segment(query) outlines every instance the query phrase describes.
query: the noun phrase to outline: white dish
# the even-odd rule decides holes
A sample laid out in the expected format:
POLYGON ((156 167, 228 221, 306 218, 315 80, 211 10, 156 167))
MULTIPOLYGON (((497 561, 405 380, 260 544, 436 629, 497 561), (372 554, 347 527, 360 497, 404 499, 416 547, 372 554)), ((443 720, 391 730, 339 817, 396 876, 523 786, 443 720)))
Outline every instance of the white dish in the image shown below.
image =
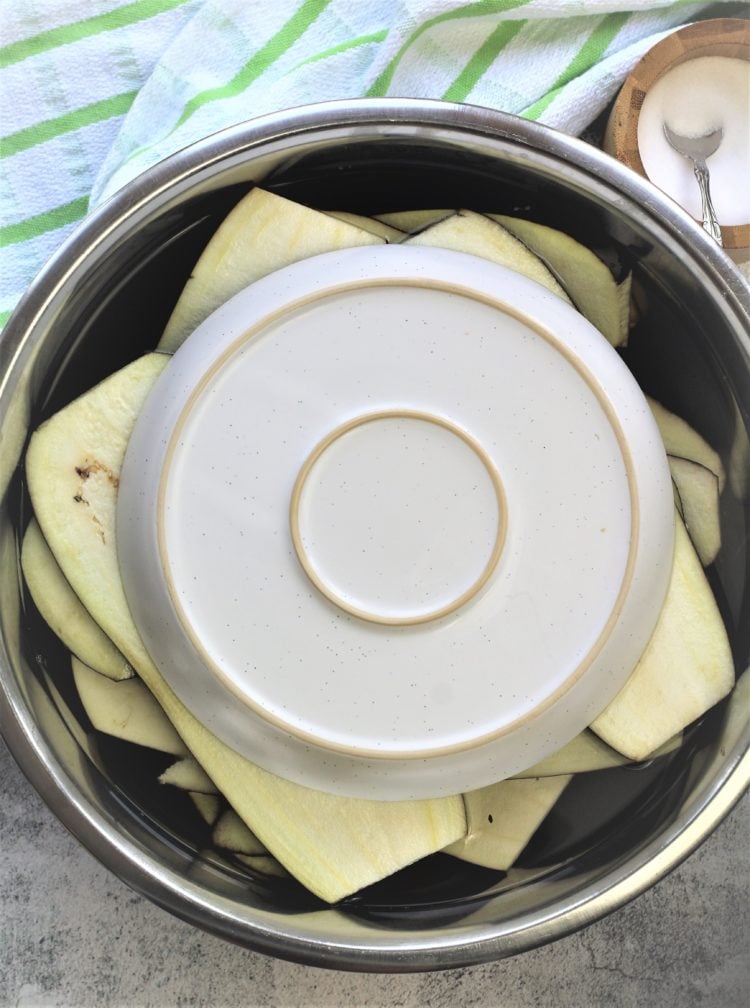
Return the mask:
POLYGON ((128 599, 146 646, 180 699, 219 737, 261 766, 314 788, 379 799, 439 796, 478 788, 534 764, 580 732, 619 690, 650 637, 669 581, 673 536, 672 490, 664 451, 647 403, 617 353, 577 312, 530 280, 483 260, 443 250, 386 246, 318 256, 269 276, 237 295, 201 325, 164 370, 135 428, 122 474, 118 515, 120 561, 128 599))

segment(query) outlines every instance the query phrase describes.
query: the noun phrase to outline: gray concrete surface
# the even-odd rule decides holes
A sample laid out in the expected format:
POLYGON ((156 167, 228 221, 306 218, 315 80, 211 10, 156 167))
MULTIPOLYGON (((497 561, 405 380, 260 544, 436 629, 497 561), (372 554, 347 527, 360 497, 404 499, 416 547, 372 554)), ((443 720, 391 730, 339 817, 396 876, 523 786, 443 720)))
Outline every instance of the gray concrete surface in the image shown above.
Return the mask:
POLYGON ((31 789, 0 740, 0 1006, 18 1008, 246 1008, 297 1006, 301 1008, 386 1008, 548 1008, 745 1008, 750 1002, 750 795, 745 798, 718 830, 686 863, 646 894, 608 918, 552 945, 503 962, 442 973, 399 976, 338 974, 277 961, 235 947, 192 929, 133 893, 97 863, 66 832, 31 789))

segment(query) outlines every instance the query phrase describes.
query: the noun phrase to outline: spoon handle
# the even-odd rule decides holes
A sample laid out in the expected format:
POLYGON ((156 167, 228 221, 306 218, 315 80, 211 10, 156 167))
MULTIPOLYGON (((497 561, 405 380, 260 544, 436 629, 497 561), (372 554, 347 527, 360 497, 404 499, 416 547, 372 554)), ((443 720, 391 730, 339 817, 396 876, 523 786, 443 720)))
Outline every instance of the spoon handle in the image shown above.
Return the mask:
POLYGON ((703 229, 716 241, 719 246, 723 247, 721 231, 711 199, 709 185, 709 172, 704 162, 695 162, 694 171, 700 190, 702 202, 703 229))

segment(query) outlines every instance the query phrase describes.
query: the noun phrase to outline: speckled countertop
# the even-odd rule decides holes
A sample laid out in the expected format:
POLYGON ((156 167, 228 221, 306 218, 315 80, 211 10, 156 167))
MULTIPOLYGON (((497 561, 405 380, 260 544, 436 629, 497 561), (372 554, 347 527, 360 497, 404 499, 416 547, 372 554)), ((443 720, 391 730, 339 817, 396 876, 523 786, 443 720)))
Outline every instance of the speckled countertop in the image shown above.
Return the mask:
POLYGON ((582 932, 511 960, 441 973, 394 976, 337 973, 281 962, 237 948, 178 921, 125 887, 73 840, 47 809, 20 772, 0 740, 0 1007, 5 1008, 250 1008, 255 1006, 433 1008, 465 1006, 515 1008, 743 1008, 750 1003, 750 800, 747 795, 714 835, 677 870, 634 902, 582 932))

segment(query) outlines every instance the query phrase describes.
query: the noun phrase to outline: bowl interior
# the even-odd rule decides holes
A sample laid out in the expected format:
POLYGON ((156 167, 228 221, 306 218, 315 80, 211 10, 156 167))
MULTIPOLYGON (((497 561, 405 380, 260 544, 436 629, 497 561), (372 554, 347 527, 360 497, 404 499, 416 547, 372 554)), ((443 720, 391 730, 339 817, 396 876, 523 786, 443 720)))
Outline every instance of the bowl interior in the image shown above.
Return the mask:
MULTIPOLYGON (((619 275, 633 269, 637 318, 623 356, 644 390, 690 422, 719 450, 730 475, 722 499, 723 548, 708 574, 728 628, 738 671, 750 662, 750 620, 747 476, 750 373, 741 341, 718 296, 706 296, 705 278, 667 235, 658 243, 644 214, 582 168, 560 172, 558 159, 508 139, 469 143, 461 136, 416 137, 394 129, 389 140, 371 130, 282 141, 196 176, 144 211, 136 228, 130 220, 67 289, 15 393, 28 404, 31 430, 76 395, 143 352, 153 349, 195 259, 224 214, 253 181, 312 207, 368 213, 445 206, 522 214, 567 231, 601 253, 619 275)), ((19 581, 15 559, 18 539, 31 513, 20 468, 10 480, 2 521, 2 621, 9 661, 43 742, 77 792, 162 874, 182 878, 191 895, 179 897, 123 860, 118 869, 124 878, 182 916, 260 949, 310 961, 372 969, 387 960, 393 968, 433 968, 486 958, 482 950, 456 952, 456 945, 492 936, 493 957, 545 940, 541 931, 522 937, 523 922, 574 900, 583 891, 606 888, 610 879, 666 836, 696 797, 711 789, 726 760, 728 704, 720 705, 688 730, 682 749, 649 764, 577 776, 509 873, 489 871, 437 854, 329 909, 292 881, 264 878, 212 848, 210 833, 186 795, 156 781, 171 759, 93 732, 76 696, 66 652, 41 619, 19 581), (98 758, 94 765, 73 740, 47 696, 43 673, 49 672, 75 717, 95 741, 98 758), (386 953, 396 942, 415 951, 409 966, 386 953), (339 956, 320 947, 325 942, 361 950, 339 956)))

